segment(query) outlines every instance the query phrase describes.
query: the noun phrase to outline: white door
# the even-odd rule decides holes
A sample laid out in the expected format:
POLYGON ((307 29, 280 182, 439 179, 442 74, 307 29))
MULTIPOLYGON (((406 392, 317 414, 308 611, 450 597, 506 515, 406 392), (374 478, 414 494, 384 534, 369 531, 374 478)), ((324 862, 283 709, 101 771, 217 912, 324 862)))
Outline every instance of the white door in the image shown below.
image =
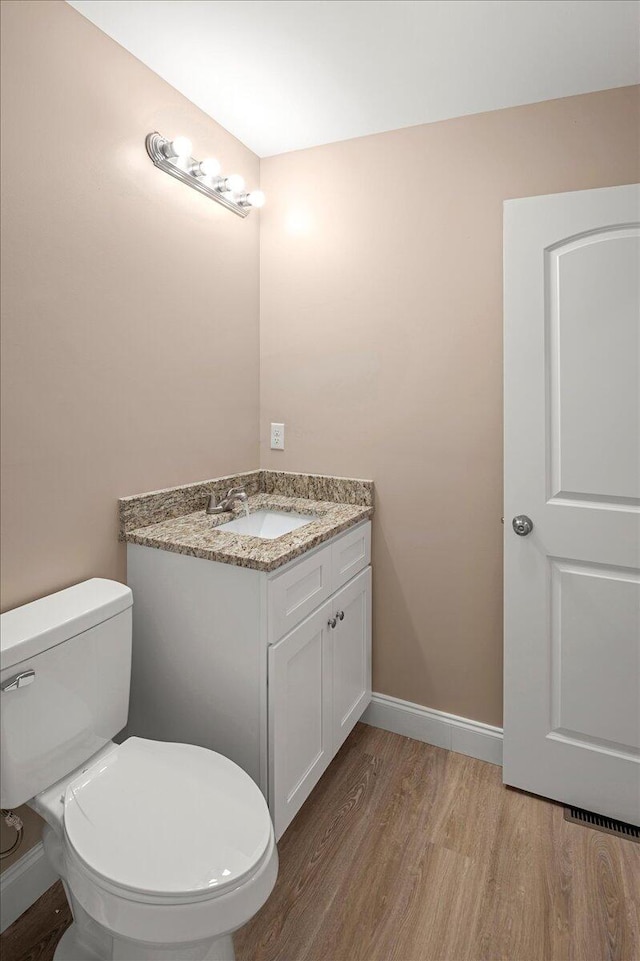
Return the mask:
POLYGON ((269 805, 278 839, 304 802, 332 759, 332 663, 328 621, 331 608, 328 601, 283 639, 269 648, 269 805))
POLYGON ((335 620, 336 626, 331 632, 333 648, 333 755, 338 750, 361 716, 371 699, 371 568, 367 567, 332 598, 331 623, 335 620))
POLYGON ((640 186, 633 185, 509 201, 505 206, 505 668, 504 781, 510 785, 631 823, 640 824, 640 300, 640 186), (515 533, 511 519, 526 514, 534 524, 531 533, 515 533))

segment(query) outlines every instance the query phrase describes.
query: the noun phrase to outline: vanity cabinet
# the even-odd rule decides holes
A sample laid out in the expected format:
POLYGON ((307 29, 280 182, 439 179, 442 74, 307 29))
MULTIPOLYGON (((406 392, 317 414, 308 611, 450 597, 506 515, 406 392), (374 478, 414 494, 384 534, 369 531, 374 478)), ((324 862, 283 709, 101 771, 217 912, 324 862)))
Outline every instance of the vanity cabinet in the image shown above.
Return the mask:
POLYGON ((136 735, 155 739, 199 744, 229 756, 253 777, 267 798, 279 839, 371 700, 371 611, 370 522, 366 520, 271 573, 266 573, 133 544, 127 545, 128 582, 133 591, 133 658, 129 724, 121 737, 136 735))

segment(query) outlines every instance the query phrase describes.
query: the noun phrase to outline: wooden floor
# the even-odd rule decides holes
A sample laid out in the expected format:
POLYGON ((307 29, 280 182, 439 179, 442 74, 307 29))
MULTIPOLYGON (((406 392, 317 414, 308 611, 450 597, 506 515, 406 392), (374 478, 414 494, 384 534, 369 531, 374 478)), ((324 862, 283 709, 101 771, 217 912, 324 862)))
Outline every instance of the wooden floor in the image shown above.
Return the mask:
MULTIPOLYGON (((266 907, 235 938, 238 961, 527 961, 640 961, 640 845, 564 821, 562 806, 502 787, 501 768, 359 724, 279 845, 280 871, 277 885, 266 907)), ((2 961, 48 961, 68 916, 51 915, 64 904, 54 887, 2 936, 2 961)))
POLYGON ((58 942, 72 919, 61 882, 57 882, 26 912, 11 925, 0 937, 0 961, 51 961, 58 942))

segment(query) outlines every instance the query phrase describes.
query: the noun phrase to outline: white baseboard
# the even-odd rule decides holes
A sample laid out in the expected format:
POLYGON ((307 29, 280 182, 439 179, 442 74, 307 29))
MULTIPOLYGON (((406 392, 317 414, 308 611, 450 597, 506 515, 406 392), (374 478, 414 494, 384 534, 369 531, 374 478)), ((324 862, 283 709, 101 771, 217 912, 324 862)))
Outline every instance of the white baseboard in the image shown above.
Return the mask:
POLYGON ((386 695, 374 693, 370 704, 360 720, 370 725, 498 765, 502 765, 503 732, 501 728, 439 711, 386 695))
POLYGON ((0 931, 4 931, 10 925, 40 897, 58 878, 45 855, 43 844, 39 842, 21 858, 0 875, 0 931))

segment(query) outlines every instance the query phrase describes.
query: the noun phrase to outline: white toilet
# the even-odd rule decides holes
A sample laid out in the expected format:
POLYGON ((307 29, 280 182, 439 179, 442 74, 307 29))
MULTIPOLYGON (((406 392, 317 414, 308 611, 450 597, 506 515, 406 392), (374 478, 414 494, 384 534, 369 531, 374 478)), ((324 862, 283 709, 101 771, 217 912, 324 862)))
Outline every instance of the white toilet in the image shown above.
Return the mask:
POLYGON ((213 751, 191 745, 159 742, 131 737, 118 746, 111 740, 127 723, 130 678, 132 593, 128 587, 109 580, 93 579, 1 615, 0 705, 1 721, 1 807, 11 809, 27 801, 45 820, 44 850, 63 881, 74 919, 55 952, 55 961, 227 961, 234 958, 231 933, 246 923, 267 900, 276 882, 278 862, 273 829, 265 798, 250 777, 234 763, 213 751))

